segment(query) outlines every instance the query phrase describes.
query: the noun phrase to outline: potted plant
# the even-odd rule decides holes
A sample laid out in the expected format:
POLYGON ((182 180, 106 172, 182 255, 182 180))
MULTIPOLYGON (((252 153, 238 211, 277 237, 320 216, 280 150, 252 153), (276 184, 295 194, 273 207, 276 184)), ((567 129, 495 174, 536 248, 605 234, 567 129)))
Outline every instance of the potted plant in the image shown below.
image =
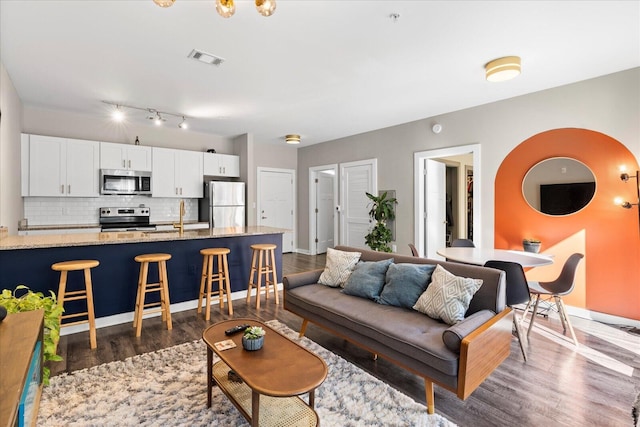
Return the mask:
POLYGON ((370 218, 375 221, 375 225, 365 237, 365 243, 373 250, 384 252, 391 252, 389 245, 392 239, 392 232, 387 226, 387 221, 395 219, 395 212, 394 208, 397 203, 397 198, 387 198, 387 191, 378 196, 373 195, 367 192, 366 195, 371 201, 371 208, 369 212, 370 218))
POLYGON ((263 328, 259 326, 251 326, 245 330, 242 339, 243 348, 249 351, 253 351, 261 349, 263 345, 265 332, 263 328))
POLYGON ((526 252, 538 253, 540 250, 541 241, 537 239, 524 239, 523 242, 523 247, 526 252))
MULTIPOLYGON (((60 336, 60 316, 63 311, 62 306, 58 305, 55 294, 50 290, 50 296, 45 296, 40 292, 34 292, 24 285, 18 285, 14 291, 4 289, 0 295, 0 305, 6 308, 8 313, 15 313, 43 309, 44 313, 43 352, 43 362, 52 361, 60 361, 63 359, 57 353, 57 346, 60 336), (18 295, 19 291, 27 291, 19 297, 18 295)), ((44 384, 49 384, 50 368, 43 366, 43 380, 44 384)))

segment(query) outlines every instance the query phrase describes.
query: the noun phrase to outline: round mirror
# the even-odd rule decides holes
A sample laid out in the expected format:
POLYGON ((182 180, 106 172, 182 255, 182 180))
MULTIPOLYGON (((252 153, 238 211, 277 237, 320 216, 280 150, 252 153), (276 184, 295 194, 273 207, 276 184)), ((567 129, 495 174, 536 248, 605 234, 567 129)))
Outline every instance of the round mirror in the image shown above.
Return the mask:
POLYGON ((592 200, 596 188, 595 177, 591 170, 583 163, 574 159, 563 157, 556 157, 543 160, 532 167, 526 174, 522 184, 523 195, 528 204, 534 209, 544 214, 558 216, 567 215, 580 211, 592 200))

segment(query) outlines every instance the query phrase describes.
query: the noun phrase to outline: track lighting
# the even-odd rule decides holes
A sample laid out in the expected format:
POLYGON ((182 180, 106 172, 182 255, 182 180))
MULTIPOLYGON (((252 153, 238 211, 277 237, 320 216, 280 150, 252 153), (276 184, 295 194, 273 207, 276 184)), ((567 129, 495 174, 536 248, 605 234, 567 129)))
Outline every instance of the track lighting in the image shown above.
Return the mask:
POLYGON ((114 106, 115 108, 112 113, 112 119, 121 123, 125 117, 125 113, 124 109, 129 109, 143 111, 148 112, 147 119, 153 122, 156 126, 160 126, 167 121, 166 116, 181 118, 182 120, 177 126, 181 129, 186 130, 188 127, 187 120, 189 117, 183 114, 172 113, 151 108, 146 108, 110 102, 111 101, 102 101, 103 103, 114 106))
MULTIPOLYGON (((221 17, 228 18, 234 15, 235 11, 235 4, 234 0, 215 0, 215 4, 216 10, 221 17)), ((270 16, 275 12, 276 6, 276 0, 255 0, 255 6, 257 10, 261 15, 266 17, 270 16)), ((152 0, 155 4, 163 8, 167 8, 173 5, 176 0, 152 0)))
POLYGON ((185 130, 188 128, 188 125, 186 121, 184 116, 182 117, 182 121, 178 126, 179 128, 185 130))

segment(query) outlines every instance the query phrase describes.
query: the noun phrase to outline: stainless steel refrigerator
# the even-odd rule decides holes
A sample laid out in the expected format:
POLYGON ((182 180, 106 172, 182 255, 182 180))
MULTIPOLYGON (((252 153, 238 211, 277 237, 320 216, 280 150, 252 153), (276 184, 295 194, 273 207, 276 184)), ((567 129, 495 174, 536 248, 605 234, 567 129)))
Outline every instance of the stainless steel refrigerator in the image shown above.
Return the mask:
POLYGON ((204 183, 204 198, 199 200, 199 221, 208 222, 210 228, 245 226, 245 182, 210 181, 204 183))

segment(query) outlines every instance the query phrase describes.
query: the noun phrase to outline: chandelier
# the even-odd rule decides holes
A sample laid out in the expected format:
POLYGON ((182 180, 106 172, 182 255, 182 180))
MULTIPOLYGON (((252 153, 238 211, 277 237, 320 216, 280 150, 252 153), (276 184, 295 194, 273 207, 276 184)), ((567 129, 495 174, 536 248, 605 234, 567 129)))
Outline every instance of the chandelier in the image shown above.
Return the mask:
MULTIPOLYGON (((235 5, 234 0, 216 0, 216 10, 220 16, 227 18, 231 17, 235 12, 235 5)), ((276 7, 276 0, 255 0, 255 5, 258 12, 262 15, 267 17, 272 15, 275 11, 276 7)), ((165 8, 172 6, 176 0, 153 0, 156 5, 165 8)))

